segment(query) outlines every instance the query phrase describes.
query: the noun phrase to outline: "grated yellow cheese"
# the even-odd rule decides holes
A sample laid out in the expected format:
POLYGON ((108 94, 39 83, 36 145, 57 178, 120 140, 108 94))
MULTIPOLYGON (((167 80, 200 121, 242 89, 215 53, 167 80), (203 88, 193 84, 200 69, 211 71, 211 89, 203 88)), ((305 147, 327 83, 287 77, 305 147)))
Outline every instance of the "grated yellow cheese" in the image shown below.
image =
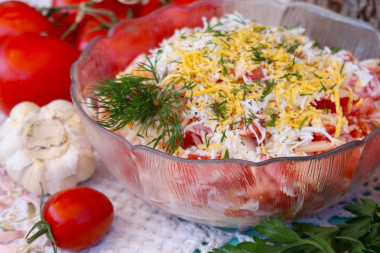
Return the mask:
MULTIPOLYGON (((271 93, 275 96, 275 103, 268 103, 266 119, 267 122, 271 120, 271 115, 278 115, 275 125, 279 129, 283 129, 288 125, 295 129, 299 128, 301 123, 305 125, 317 118, 325 119, 325 111, 309 105, 319 94, 332 95, 338 116, 336 126, 335 138, 339 137, 343 122, 343 117, 340 105, 340 96, 339 89, 345 77, 340 72, 342 65, 329 55, 324 60, 332 66, 330 71, 315 64, 309 64, 298 57, 302 52, 303 45, 297 47, 305 37, 301 36, 292 37, 289 33, 284 33, 280 45, 274 32, 263 33, 264 29, 280 29, 271 27, 264 27, 253 23, 247 27, 214 36, 209 43, 214 45, 213 51, 209 48, 188 51, 178 48, 175 53, 181 55, 183 61, 176 69, 177 74, 193 78, 196 84, 191 96, 195 97, 207 94, 217 103, 221 103, 227 99, 228 110, 224 111, 225 117, 219 120, 221 125, 224 126, 244 117, 248 117, 240 102, 247 98, 261 101, 271 93), (243 75, 247 77, 256 71, 262 72, 262 68, 266 70, 268 76, 275 81, 270 91, 265 94, 265 89, 268 89, 268 80, 256 84, 254 79, 249 86, 242 81, 243 75), (215 82, 208 80, 209 73, 219 73, 219 79, 215 82), (302 109, 297 100, 303 96, 308 96, 302 109), (236 75, 238 67, 243 67, 246 71, 240 76, 236 75), (201 84, 205 89, 197 89, 201 84), (245 66, 236 65, 243 62, 245 66)), ((194 43, 202 36, 212 36, 215 31, 208 31, 192 35, 194 43)), ((204 104, 200 108, 205 109, 204 104)))
MULTIPOLYGON (((184 94, 189 100, 187 105, 191 110, 191 115, 182 115, 189 123, 195 118, 209 127, 210 141, 209 145, 201 144, 195 146, 201 150, 218 150, 220 158, 227 151, 233 155, 234 148, 243 145, 256 148, 255 152, 271 156, 276 152, 283 152, 287 155, 301 154, 296 148, 300 142, 306 145, 312 141, 314 133, 324 134, 329 141, 336 143, 341 134, 347 134, 349 122, 342 111, 350 112, 353 106, 360 104, 362 100, 354 101, 356 86, 363 85, 359 79, 353 88, 348 85, 348 75, 344 70, 344 56, 331 53, 329 49, 313 49, 311 40, 297 31, 279 27, 264 26, 253 23, 239 25, 233 24, 238 28, 228 29, 231 19, 209 23, 202 29, 185 29, 182 36, 173 36, 160 50, 170 49, 166 61, 175 61, 169 72, 163 75, 159 85, 163 87, 171 84, 180 77, 184 80, 191 80, 195 86, 184 94), (335 132, 332 137, 326 130, 325 125, 335 125, 335 132), (341 105, 341 98, 348 98, 350 102, 345 109, 341 105), (227 137, 221 134, 226 132, 231 134, 227 137), (290 151, 285 148, 294 147, 290 151), (243 138, 249 136, 249 141, 243 138), (240 135, 244 137, 232 138, 240 135)), ((181 82, 175 85, 181 86, 181 82)))

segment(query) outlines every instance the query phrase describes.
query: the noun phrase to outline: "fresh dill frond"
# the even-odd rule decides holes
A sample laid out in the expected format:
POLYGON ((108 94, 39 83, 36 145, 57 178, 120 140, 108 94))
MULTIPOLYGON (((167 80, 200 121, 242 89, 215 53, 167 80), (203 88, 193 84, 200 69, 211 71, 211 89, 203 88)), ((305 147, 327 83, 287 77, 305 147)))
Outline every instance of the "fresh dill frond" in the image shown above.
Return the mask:
POLYGON ((322 79, 322 77, 313 72, 312 73, 316 78, 321 79, 322 79))
POLYGON ((236 88, 234 88, 233 87, 232 92, 234 99, 236 99, 236 96, 240 90, 236 88))
POLYGON ((145 56, 147 61, 147 63, 140 63, 136 64, 142 69, 137 70, 140 71, 145 71, 150 73, 153 75, 154 79, 158 84, 159 80, 159 77, 156 70, 156 66, 159 59, 159 55, 161 54, 158 54, 156 58, 155 58, 153 63, 150 58, 147 56, 145 56))
POLYGON ((279 116, 276 114, 270 113, 272 112, 268 109, 267 108, 266 112, 270 117, 271 119, 267 122, 262 124, 262 126, 268 126, 275 127, 276 125, 276 121, 279 116))
POLYGON ((225 77, 227 73, 227 70, 225 66, 224 65, 225 61, 223 55, 224 54, 222 54, 218 62, 220 65, 221 63, 222 68, 222 72, 225 77))
POLYGON ((207 133, 205 133, 204 138, 205 140, 206 148, 209 148, 210 144, 210 141, 207 136, 207 133))
POLYGON ((222 137, 220 142, 222 143, 226 138, 226 128, 222 133, 222 137))
POLYGON ((325 91, 327 90, 322 81, 320 82, 322 87, 319 91, 319 92, 323 91, 327 92, 325 91))
POLYGON ((250 110, 249 114, 253 119, 257 119, 257 116, 251 111, 250 110))
POLYGON ((300 80, 302 77, 302 75, 301 75, 297 72, 293 73, 288 73, 284 75, 281 77, 279 78, 281 79, 286 78, 288 82, 289 81, 290 81, 289 77, 292 76, 294 76, 298 79, 296 80, 300 80))
POLYGON ((270 81, 272 82, 268 81, 266 82, 266 86, 263 90, 262 95, 260 98, 260 101, 263 101, 265 97, 271 93, 274 88, 274 80, 270 81))
POLYGON ((248 130, 249 125, 252 123, 252 119, 248 119, 245 117, 243 117, 243 122, 246 130, 247 128, 248 130))
POLYGON ((235 14, 233 14, 235 17, 234 21, 239 23, 243 25, 246 25, 246 23, 244 19, 239 15, 235 14))
POLYGON ((295 41, 295 42, 287 46, 286 49, 287 52, 290 53, 294 54, 295 50, 299 47, 300 43, 299 45, 298 41, 295 41))
POLYGON ((287 69, 289 71, 291 71, 295 65, 296 64, 297 64, 296 56, 294 56, 291 64, 287 69))
POLYGON ((308 118, 307 115, 302 121, 300 124, 299 128, 297 128, 301 131, 305 123, 308 118))
POLYGON ((94 87, 94 97, 91 99, 96 102, 92 107, 96 109, 100 117, 97 123, 102 126, 114 131, 119 130, 130 124, 138 126, 138 134, 146 137, 149 127, 156 130, 157 136, 149 144, 153 144, 154 149, 159 143, 163 145, 164 151, 172 155, 178 147, 182 145, 184 137, 183 127, 179 117, 181 112, 186 112, 189 108, 182 102, 191 99, 183 95, 187 90, 191 90, 194 84, 191 80, 185 80, 182 78, 174 78, 166 87, 162 89, 157 86, 155 79, 130 75, 125 75, 116 79, 104 80, 101 85, 94 87))
POLYGON ((346 62, 343 62, 343 63, 340 69, 340 75, 342 75, 344 67, 346 62))
POLYGON ((287 30, 293 30, 300 27, 301 23, 300 25, 300 22, 297 22, 295 25, 291 26, 285 26, 284 28, 287 30))
POLYGON ((266 58, 263 56, 261 55, 264 54, 260 51, 258 50, 253 52, 254 58, 250 59, 256 62, 265 61, 266 61, 266 58))
POLYGON ((228 149, 226 149, 225 153, 223 158, 225 159, 229 159, 230 158, 228 149))
POLYGON ((313 48, 317 48, 321 49, 322 47, 318 41, 314 41, 313 45, 312 46, 313 48))
POLYGON ((246 85, 241 85, 240 87, 243 91, 243 96, 242 100, 245 101, 246 96, 248 93, 249 91, 250 93, 250 87, 246 85))
POLYGON ((224 119, 227 112, 227 110, 226 106, 227 100, 223 100, 225 101, 218 103, 219 102, 215 102, 211 104, 211 108, 219 120, 220 119, 224 119))
POLYGON ((340 46, 335 46, 330 48, 331 52, 331 54, 335 54, 339 52, 340 50, 340 46))

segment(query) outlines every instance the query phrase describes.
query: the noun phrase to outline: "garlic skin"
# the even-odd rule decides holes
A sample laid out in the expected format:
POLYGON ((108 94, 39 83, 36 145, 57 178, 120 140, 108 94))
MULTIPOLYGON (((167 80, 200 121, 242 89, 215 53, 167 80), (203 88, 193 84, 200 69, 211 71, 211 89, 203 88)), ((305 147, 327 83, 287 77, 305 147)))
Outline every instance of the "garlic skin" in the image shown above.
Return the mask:
POLYGON ((91 144, 88 140, 74 107, 70 102, 63 100, 56 100, 41 108, 35 104, 30 102, 23 102, 15 106, 10 113, 10 115, 0 127, 0 162, 5 168, 9 176, 16 182, 20 184, 27 190, 37 195, 41 195, 41 188, 39 184, 41 182, 45 192, 51 194, 76 185, 80 182, 87 180, 94 173, 96 163, 91 144))

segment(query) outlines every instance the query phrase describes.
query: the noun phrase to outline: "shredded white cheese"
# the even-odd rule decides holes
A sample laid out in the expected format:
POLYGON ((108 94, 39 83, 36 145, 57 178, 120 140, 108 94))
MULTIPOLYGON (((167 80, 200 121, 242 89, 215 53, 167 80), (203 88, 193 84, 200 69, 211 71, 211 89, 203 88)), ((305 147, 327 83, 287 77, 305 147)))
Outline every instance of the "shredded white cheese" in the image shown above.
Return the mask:
MULTIPOLYGON (((252 22, 236 13, 209 20, 203 19, 203 27, 177 29, 173 36, 162 41, 159 48, 150 51, 148 56, 151 62, 156 62, 155 69, 159 78, 159 87, 166 87, 179 77, 186 81, 194 83, 194 88, 183 95, 189 98, 187 105, 190 110, 181 114, 185 136, 189 136, 193 143, 180 147, 174 155, 187 158, 196 157, 200 159, 235 158, 257 161, 273 157, 306 155, 313 154, 313 146, 318 145, 314 153, 329 149, 344 142, 345 136, 357 128, 351 126, 355 120, 346 118, 353 105, 359 98, 356 94, 373 81, 374 77, 369 70, 354 60, 348 51, 325 48, 319 48, 316 43, 304 35, 304 29, 300 27, 287 28, 279 27, 266 27, 252 22), (350 103, 344 106, 340 104, 347 97, 350 103), (335 129, 329 132, 326 126, 331 126, 335 129)), ((133 143, 146 145, 158 134, 150 128, 146 136, 136 135, 135 126, 130 124, 123 131, 127 139, 133 143)), ((150 75, 137 70, 139 61, 147 62, 144 57, 139 57, 121 74, 150 75)))

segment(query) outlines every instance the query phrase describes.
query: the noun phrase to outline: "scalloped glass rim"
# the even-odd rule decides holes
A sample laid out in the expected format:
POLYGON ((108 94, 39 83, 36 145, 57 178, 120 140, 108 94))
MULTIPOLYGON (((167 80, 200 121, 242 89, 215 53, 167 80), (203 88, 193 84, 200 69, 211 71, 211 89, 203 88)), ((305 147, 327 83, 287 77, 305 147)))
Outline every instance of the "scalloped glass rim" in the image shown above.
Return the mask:
MULTIPOLYGON (((182 158, 170 155, 155 149, 142 145, 133 145, 123 138, 115 133, 97 124, 83 109, 74 91, 75 87, 76 73, 76 67, 83 59, 87 52, 92 50, 95 44, 106 36, 100 36, 92 41, 73 65, 71 69, 71 75, 73 82, 70 88, 73 102, 86 118, 88 118, 95 127, 123 141, 129 147, 133 150, 138 149, 145 150, 173 160, 189 163, 199 164, 232 162, 241 163, 253 166, 262 166, 271 163, 286 161, 306 161, 312 159, 321 159, 334 154, 363 145, 374 136, 380 134, 380 127, 361 140, 357 140, 346 143, 323 153, 316 155, 293 157, 281 157, 271 158, 261 162, 255 162, 239 159, 219 159, 199 160, 182 158)), ((268 1, 257 0, 257 4, 281 5, 285 8, 291 6, 295 6, 303 8, 307 8, 312 11, 320 13, 338 21, 356 25, 373 31, 377 36, 380 43, 380 33, 371 26, 364 22, 345 17, 328 10, 322 8, 311 4, 299 2, 295 2, 287 4, 282 3, 275 0, 266 0, 268 1)), ((210 3, 215 3, 222 4, 234 1, 228 0, 226 1, 202 1, 193 3, 187 7, 176 5, 171 5, 153 12, 149 15, 131 20, 147 19, 153 16, 166 11, 171 8, 180 8, 187 9, 202 5, 206 5, 210 3)), ((120 24, 131 21, 123 21, 120 23, 115 25, 108 33, 107 37, 112 37, 115 30, 120 24)), ((242 1, 253 1, 251 0, 239 0, 242 1)))

